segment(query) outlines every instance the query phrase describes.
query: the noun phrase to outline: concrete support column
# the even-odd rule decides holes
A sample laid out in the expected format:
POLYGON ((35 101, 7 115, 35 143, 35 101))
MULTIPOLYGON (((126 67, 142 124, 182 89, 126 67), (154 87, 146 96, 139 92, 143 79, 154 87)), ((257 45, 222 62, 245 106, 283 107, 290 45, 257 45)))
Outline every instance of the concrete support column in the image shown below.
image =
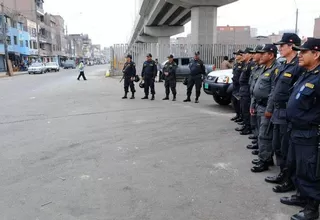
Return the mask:
POLYGON ((202 6, 198 7, 193 7, 191 10, 191 25, 192 41, 191 39, 192 44, 215 44, 217 41, 217 33, 216 29, 217 25, 217 7, 211 6, 202 6))
POLYGON ((165 36, 167 37, 158 37, 158 49, 159 49, 158 53, 159 57, 158 58, 160 63, 161 63, 166 60, 167 60, 167 58, 170 54, 170 36, 165 36))

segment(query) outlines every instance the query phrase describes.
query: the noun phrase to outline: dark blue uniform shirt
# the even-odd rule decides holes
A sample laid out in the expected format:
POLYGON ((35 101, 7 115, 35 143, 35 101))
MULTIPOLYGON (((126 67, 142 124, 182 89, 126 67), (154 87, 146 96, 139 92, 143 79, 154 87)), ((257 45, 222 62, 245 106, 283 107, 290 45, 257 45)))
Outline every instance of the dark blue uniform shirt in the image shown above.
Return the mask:
POLYGON ((235 94, 239 92, 240 86, 240 81, 239 83, 240 76, 242 72, 243 66, 244 68, 244 63, 242 62, 238 62, 234 64, 233 69, 233 75, 232 79, 233 85, 233 94, 235 94))
POLYGON ((123 70, 122 72, 124 73, 124 77, 131 78, 131 77, 135 77, 136 75, 136 70, 135 63, 131 61, 132 62, 126 62, 124 65, 123 70))
POLYGON ((157 66, 154 60, 150 60, 152 61, 146 61, 143 63, 143 67, 142 71, 141 76, 147 78, 155 78, 157 74, 157 66))
POLYGON ((251 75, 251 71, 254 69, 255 63, 252 61, 248 61, 250 62, 246 63, 243 69, 239 79, 240 88, 239 93, 240 96, 250 96, 250 91, 249 80, 251 75))
POLYGON ((191 76, 204 75, 206 74, 205 67, 202 60, 199 59, 199 60, 192 59, 189 64, 190 72, 190 74, 191 76))
POLYGON ((287 116, 288 120, 294 124, 305 125, 309 124, 320 125, 320 65, 312 71, 305 71, 300 77, 294 86, 293 90, 288 102, 287 109, 287 116))

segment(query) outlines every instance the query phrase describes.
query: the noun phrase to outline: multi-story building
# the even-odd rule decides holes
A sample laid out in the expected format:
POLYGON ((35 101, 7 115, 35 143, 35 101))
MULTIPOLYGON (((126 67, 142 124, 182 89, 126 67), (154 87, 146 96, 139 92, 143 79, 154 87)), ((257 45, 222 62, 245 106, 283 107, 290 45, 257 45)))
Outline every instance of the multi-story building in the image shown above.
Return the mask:
POLYGON ((30 36, 29 49, 30 53, 29 60, 37 58, 39 53, 38 47, 37 34, 37 26, 36 22, 35 22, 31 20, 27 19, 27 22, 26 20, 28 31, 30 36))
POLYGON ((316 18, 315 21, 314 28, 314 32, 313 36, 316 38, 320 38, 320 17, 318 18, 316 18))

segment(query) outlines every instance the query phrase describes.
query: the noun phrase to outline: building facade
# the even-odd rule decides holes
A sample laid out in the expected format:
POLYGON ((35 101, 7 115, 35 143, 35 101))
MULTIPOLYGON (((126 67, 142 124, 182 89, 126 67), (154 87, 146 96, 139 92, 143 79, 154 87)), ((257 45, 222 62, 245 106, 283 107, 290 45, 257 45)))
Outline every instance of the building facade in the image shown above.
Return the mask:
POLYGON ((313 36, 316 38, 320 38, 320 17, 318 18, 316 18, 315 21, 314 28, 314 32, 313 36))

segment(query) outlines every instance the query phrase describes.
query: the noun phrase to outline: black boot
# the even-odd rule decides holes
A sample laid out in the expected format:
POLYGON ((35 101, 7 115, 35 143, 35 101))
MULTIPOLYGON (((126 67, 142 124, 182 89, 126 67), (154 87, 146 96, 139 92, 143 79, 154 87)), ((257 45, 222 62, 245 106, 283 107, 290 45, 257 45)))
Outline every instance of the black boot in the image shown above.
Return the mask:
POLYGON ((135 99, 134 92, 132 92, 132 95, 130 99, 135 99))
POLYGON ((284 197, 280 198, 280 202, 283 204, 291 206, 299 206, 304 208, 307 204, 307 202, 306 198, 300 196, 298 191, 296 195, 292 195, 291 197, 284 197))
POLYGON ((151 98, 151 100, 155 100, 155 95, 153 94, 151 98))
POLYGON ((186 99, 182 102, 191 102, 190 96, 188 96, 187 99, 186 99))
POLYGON ((165 95, 167 96, 161 100, 169 100, 169 95, 165 95))
POLYGON ((314 200, 315 199, 308 199, 308 203, 307 203, 306 207, 297 214, 293 215, 291 218, 291 220, 315 220, 319 218, 319 202, 314 200))
POLYGON ((229 120, 234 121, 238 119, 239 119, 239 115, 237 115, 229 120))
POLYGON ((127 99, 127 92, 125 92, 125 95, 121 98, 123 99, 127 99))
POLYGON ((199 99, 197 97, 195 100, 195 103, 199 103, 199 99))
POLYGON ((242 131, 247 127, 243 125, 244 126, 239 127, 234 130, 238 131, 242 131))
POLYGON ((148 95, 146 95, 142 98, 140 99, 146 100, 144 99, 148 99, 148 95))
POLYGON ((254 150, 251 152, 253 156, 254 155, 258 155, 259 154, 259 150, 257 149, 255 150, 254 150))
POLYGON ((173 95, 173 97, 172 101, 176 101, 176 95, 173 95))
POLYGON ((245 126, 245 129, 240 132, 240 135, 248 135, 252 133, 252 131, 250 127, 251 126, 245 126))
POLYGON ((290 178, 286 178, 286 180, 280 185, 274 186, 272 190, 276 193, 284 193, 292 191, 296 190, 295 189, 295 187, 291 179, 290 178))
POLYGON ((254 145, 247 145, 247 149, 251 150, 255 150, 259 149, 258 145, 256 144, 252 144, 254 145))
POLYGON ((243 120, 240 116, 239 118, 234 121, 234 122, 238 123, 243 121, 243 120))
POLYGON ((284 169, 282 170, 281 170, 279 174, 276 176, 271 177, 267 177, 266 176, 265 181, 269 183, 279 184, 283 182, 285 178, 286 175, 285 174, 286 171, 284 169))

